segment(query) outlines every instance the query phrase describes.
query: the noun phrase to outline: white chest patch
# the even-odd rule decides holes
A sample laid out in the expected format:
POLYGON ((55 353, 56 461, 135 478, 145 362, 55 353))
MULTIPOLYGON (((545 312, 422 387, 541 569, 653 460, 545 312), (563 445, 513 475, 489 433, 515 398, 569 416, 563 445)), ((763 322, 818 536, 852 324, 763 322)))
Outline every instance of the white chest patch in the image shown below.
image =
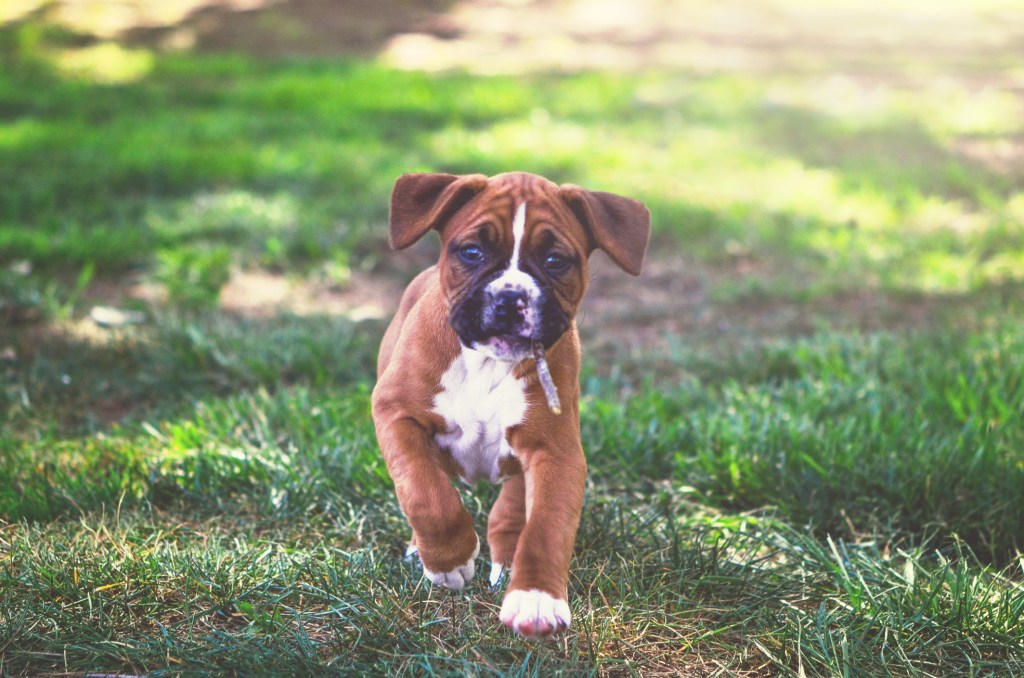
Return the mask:
POLYGON ((463 349, 440 379, 441 390, 434 398, 434 411, 445 419, 448 431, 436 435, 435 440, 443 450, 448 450, 463 471, 462 479, 469 484, 483 478, 497 483, 503 478, 500 468, 500 460, 515 454, 505 436, 507 428, 521 423, 527 406, 523 383, 513 375, 514 363, 496 360, 470 349, 463 349))

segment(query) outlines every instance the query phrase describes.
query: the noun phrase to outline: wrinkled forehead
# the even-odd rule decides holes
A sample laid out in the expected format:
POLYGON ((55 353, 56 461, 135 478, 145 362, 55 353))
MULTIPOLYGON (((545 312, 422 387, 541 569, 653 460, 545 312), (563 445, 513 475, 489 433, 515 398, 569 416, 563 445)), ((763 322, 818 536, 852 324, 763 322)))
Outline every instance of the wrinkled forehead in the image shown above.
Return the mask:
POLYGON ((580 232, 574 237, 585 238, 581 228, 573 213, 559 195, 558 185, 544 178, 531 174, 514 173, 495 176, 488 181, 488 186, 463 207, 450 225, 454 232, 477 228, 483 224, 488 223, 498 227, 500 231, 510 232, 516 213, 521 206, 525 206, 526 229, 531 229, 540 224, 546 224, 571 237, 573 229, 580 232))

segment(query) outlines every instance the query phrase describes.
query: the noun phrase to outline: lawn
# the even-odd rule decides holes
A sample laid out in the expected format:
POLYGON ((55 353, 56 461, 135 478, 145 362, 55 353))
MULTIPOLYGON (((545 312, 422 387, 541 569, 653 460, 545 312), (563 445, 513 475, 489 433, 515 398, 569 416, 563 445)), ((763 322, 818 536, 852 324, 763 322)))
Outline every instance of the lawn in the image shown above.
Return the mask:
MULTIPOLYGON (((761 72, 668 68, 505 75, 401 70, 371 57, 270 57, 152 50, 97 43, 35 15, 0 28, 0 675, 74 674, 605 675, 1016 675, 1024 673, 1024 291, 1024 104, 1020 47, 964 52, 937 72, 929 52, 907 53, 896 68, 865 57, 836 74, 818 61, 761 72), (402 560, 407 531, 374 439, 369 413, 376 347, 402 284, 437 253, 432 241, 398 255, 386 247, 387 200, 394 177, 406 171, 499 172, 513 168, 640 198, 653 210, 654 238, 645 275, 634 281, 599 263, 582 319, 585 359, 581 416, 590 473, 570 585, 574 627, 556 642, 519 641, 496 621, 502 595, 479 577, 462 593, 429 588, 416 564, 402 560), (102 307, 118 308, 122 319, 102 322, 102 307)), ((496 489, 485 484, 463 494, 481 533, 496 489)), ((994 46, 1021 25, 992 10, 984 24, 994 46)), ((790 12, 811 11, 812 2, 779 0, 790 12)))

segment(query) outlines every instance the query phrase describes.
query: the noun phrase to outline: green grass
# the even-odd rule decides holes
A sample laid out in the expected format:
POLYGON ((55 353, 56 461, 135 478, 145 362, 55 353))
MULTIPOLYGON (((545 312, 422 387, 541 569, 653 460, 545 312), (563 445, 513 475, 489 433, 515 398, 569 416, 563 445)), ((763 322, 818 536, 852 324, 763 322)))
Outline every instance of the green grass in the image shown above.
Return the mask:
MULTIPOLYGON (((273 672, 506 673, 691 671, 849 673, 904 675, 1019 672, 1024 669, 1020 545, 1024 480, 1019 426, 1024 327, 1012 323, 993 333, 912 338, 827 336, 752 351, 715 371, 707 355, 678 366, 694 376, 672 388, 644 388, 625 396, 621 384, 592 374, 582 409, 591 473, 572 582, 576 631, 560 643, 532 645, 515 640, 495 621, 499 595, 477 582, 464 595, 432 591, 400 557, 407 528, 396 507, 368 418, 371 342, 343 343, 344 325, 322 333, 283 317, 262 328, 256 347, 246 341, 254 328, 198 320, 183 333, 173 323, 152 332, 177 347, 175 392, 188 393, 187 404, 158 396, 131 421, 109 426, 59 423, 70 401, 89 407, 91 366, 56 364, 48 356, 9 375, 35 406, 11 405, 0 493, 3 568, 4 671, 273 672), (302 332, 310 346, 282 358, 280 350, 302 332), (351 363, 326 377, 317 372, 345 355, 351 363), (276 377, 286 361, 297 374, 290 386, 276 377), (74 374, 69 385, 45 375, 74 374)), ((146 362, 146 369, 118 380, 144 397, 152 357, 172 355, 160 342, 127 336, 106 347, 123 364, 146 362)), ((481 530, 493 488, 465 494, 481 530)))
MULTIPOLYGON (((492 77, 401 72, 370 62, 97 51, 67 67, 76 36, 29 20, 0 28, 0 492, 0 674, 679 675, 1015 675, 1024 673, 1024 428, 1024 313, 1024 178, 963 151, 966 145, 997 148, 1022 134, 1019 94, 1001 85, 979 90, 962 79, 901 85, 872 70, 869 84, 799 72, 715 75, 669 72, 492 77), (387 195, 396 174, 420 169, 495 172, 516 168, 639 197, 651 204, 657 233, 652 265, 698 279, 708 297, 684 334, 667 329, 639 349, 621 328, 584 325, 588 351, 581 410, 590 474, 570 586, 574 629, 554 643, 526 643, 496 622, 501 596, 478 579, 462 594, 430 589, 403 553, 407 530, 373 437, 368 403, 382 324, 329 311, 232 314, 217 307, 223 283, 242 269, 345 292, 350 276, 404 280, 431 247, 402 260, 385 252, 387 195), (145 322, 116 329, 96 328, 86 313, 109 298, 145 312, 145 322), (867 298, 889 305, 892 328, 860 333, 855 304, 867 298), (156 287, 166 296, 124 297, 136 283, 156 287)), ((463 494, 481 532, 497 489, 484 484, 463 494)), ((662 308, 630 310, 630 327, 688 325, 662 308)), ((1013 62, 986 62, 991 77, 1014 77, 1013 62)))

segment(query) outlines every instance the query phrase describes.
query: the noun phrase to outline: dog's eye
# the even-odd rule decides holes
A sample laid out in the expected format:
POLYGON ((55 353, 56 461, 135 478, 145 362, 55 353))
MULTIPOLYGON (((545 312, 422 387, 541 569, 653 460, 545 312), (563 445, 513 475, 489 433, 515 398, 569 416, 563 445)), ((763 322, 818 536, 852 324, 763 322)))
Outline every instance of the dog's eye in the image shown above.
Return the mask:
POLYGON ((485 254, 483 249, 477 245, 470 244, 462 247, 458 250, 458 254, 461 260, 468 264, 478 264, 483 262, 485 258, 485 254))
POLYGON ((565 271, 571 263, 569 257, 556 253, 550 253, 543 259, 543 265, 546 270, 555 273, 565 271))

